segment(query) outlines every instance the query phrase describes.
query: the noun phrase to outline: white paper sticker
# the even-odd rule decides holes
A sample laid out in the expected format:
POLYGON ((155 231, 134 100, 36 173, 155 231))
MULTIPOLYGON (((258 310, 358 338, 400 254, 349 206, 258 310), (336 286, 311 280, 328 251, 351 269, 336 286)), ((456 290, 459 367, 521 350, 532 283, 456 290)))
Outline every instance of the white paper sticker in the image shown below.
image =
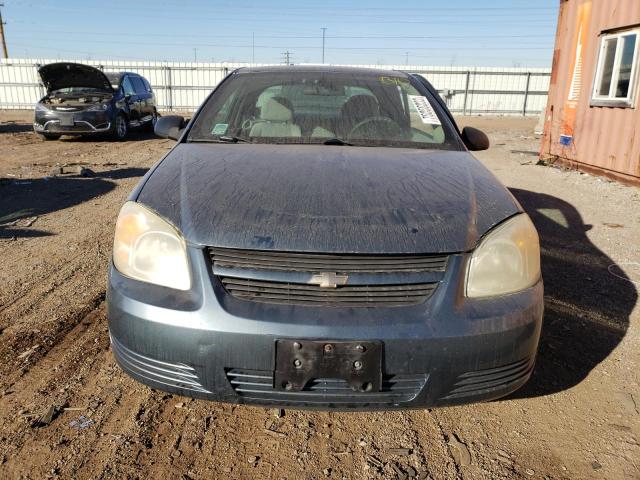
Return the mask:
POLYGON ((441 125, 441 123, 438 117, 430 103, 426 97, 413 95, 408 95, 408 96, 421 119, 424 124, 441 125))

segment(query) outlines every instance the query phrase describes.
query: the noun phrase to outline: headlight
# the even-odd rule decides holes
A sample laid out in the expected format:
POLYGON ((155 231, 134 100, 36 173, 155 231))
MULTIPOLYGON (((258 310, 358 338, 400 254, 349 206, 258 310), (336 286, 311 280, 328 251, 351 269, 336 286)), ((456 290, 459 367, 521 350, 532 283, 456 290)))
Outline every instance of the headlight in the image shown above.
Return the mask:
POLYGON ((37 111, 43 112, 47 112, 50 110, 45 105, 41 103, 37 103, 35 107, 36 112, 37 111))
POLYGON ((95 104, 88 108, 87 110, 90 111, 102 111, 107 110, 108 106, 108 103, 101 103, 99 104, 95 104))
POLYGON ((502 224, 489 233, 481 242, 472 255, 467 274, 466 296, 471 297, 488 297, 516 292, 527 288, 535 284, 540 279, 540 255, 539 238, 536 230, 528 215, 520 214, 502 224))
POLYGON ((180 233, 169 223, 148 209, 137 203, 131 201, 124 204, 117 219, 113 251, 113 260, 115 268, 124 275, 138 280, 181 290, 188 290, 191 286, 191 280, 185 242, 180 233))

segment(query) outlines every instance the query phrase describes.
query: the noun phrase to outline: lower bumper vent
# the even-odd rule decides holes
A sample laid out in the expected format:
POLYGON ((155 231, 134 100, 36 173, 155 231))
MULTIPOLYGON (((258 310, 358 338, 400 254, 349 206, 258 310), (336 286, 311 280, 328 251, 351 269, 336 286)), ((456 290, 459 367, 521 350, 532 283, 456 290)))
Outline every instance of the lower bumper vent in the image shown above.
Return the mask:
POLYGON ((243 398, 265 402, 290 402, 310 404, 324 404, 328 403, 337 404, 365 403, 372 404, 395 404, 409 402, 415 398, 425 386, 428 378, 427 374, 413 375, 391 375, 383 377, 382 392, 356 392, 352 390, 345 380, 337 379, 314 379, 302 391, 294 392, 289 392, 277 390, 273 387, 273 375, 272 371, 231 369, 226 372, 227 378, 235 392, 243 398))
POLYGON ((212 393, 203 387, 199 381, 198 375, 192 367, 180 363, 174 364, 153 359, 138 354, 127 348, 111 335, 111 344, 114 355, 121 366, 134 377, 138 377, 142 381, 146 380, 154 384, 160 384, 189 391, 207 393, 212 393))
POLYGON ((481 395, 488 394, 494 391, 504 390, 523 382, 529 377, 533 369, 534 361, 532 357, 500 367, 469 372, 459 375, 452 390, 446 396, 441 398, 441 400, 448 400, 476 395, 481 395))

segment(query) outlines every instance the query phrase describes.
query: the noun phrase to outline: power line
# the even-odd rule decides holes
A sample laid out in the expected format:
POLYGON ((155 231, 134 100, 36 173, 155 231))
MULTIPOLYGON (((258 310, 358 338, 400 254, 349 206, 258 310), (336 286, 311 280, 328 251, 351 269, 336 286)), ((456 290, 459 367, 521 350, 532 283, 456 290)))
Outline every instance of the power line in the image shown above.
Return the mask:
MULTIPOLYGON (((548 38, 552 40, 556 37, 554 31, 547 34, 515 35, 407 35, 402 35, 398 36, 390 35, 327 35, 326 39, 375 39, 392 40, 396 39, 400 40, 423 39, 495 39, 522 38, 532 39, 537 38, 548 38)), ((136 33, 125 32, 117 34, 118 36, 131 37, 167 37, 174 38, 177 36, 183 37, 206 38, 246 38, 246 35, 219 35, 197 34, 173 33, 169 34, 153 33, 136 33)), ((267 38, 272 39, 316 39, 316 36, 306 35, 279 35, 268 34, 257 36, 263 39, 267 38)), ((100 36, 113 37, 113 33, 80 31, 74 30, 73 34, 85 36, 100 36)), ((69 30, 46 30, 38 29, 38 33, 69 34, 69 30)), ((13 23, 25 23, 17 21, 13 23)))
MULTIPOLYGON (((80 54, 84 56, 93 54, 98 55, 102 55, 126 61, 136 61, 136 59, 106 52, 96 51, 91 52, 78 50, 63 49, 52 47, 47 47, 36 45, 16 43, 15 46, 36 49, 40 49, 57 52, 62 52, 74 54, 80 54)), ((498 57, 474 54, 472 55, 458 55, 457 58, 468 58, 474 60, 511 60, 504 57, 498 57)), ((419 55, 413 54, 414 57, 427 58, 444 58, 445 54, 439 56, 437 55, 419 55)), ((543 61, 539 58, 526 58, 518 57, 518 61, 539 62, 543 61)), ((380 56, 379 52, 359 52, 358 56, 380 56)), ((398 64, 394 62, 381 62, 385 64, 398 64)), ((271 60, 275 62, 282 61, 282 58, 271 60)), ((349 62, 341 62, 349 64, 349 62)), ((225 63, 225 61, 219 63, 225 63)))

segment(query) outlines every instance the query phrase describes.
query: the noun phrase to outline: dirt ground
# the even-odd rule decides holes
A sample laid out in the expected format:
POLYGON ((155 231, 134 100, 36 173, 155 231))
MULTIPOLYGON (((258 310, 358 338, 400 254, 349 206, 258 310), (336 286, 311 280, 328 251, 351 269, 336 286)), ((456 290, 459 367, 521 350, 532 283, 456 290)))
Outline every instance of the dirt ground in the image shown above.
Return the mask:
POLYGON ((154 391, 128 378, 116 365, 110 350, 104 301, 106 272, 117 210, 144 173, 173 143, 141 134, 122 144, 99 139, 44 142, 31 131, 29 113, 0 112, 0 478, 173 478, 180 479, 233 478, 307 479, 430 478, 640 479, 640 312, 637 289, 640 284, 640 190, 585 175, 536 164, 539 141, 532 133, 536 119, 467 117, 460 122, 486 129, 492 140, 492 149, 477 155, 521 201, 539 229, 543 251, 546 314, 537 367, 531 381, 514 395, 500 401, 452 408, 385 413, 332 413, 266 409, 198 401, 154 391))

